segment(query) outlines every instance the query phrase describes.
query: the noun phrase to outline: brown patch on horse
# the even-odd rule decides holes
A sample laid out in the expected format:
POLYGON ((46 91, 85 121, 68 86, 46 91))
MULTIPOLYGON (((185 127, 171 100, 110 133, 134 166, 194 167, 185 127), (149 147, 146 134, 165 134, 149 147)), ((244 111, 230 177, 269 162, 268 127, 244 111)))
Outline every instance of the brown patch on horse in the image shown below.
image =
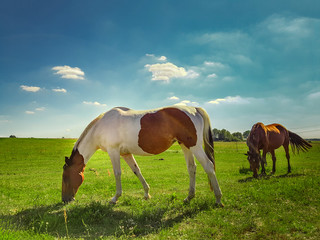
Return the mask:
POLYGON ((176 108, 165 108, 153 113, 149 113, 143 116, 140 121, 141 127, 139 134, 138 144, 141 149, 148 153, 153 154, 158 154, 168 149, 176 140, 183 144, 188 148, 196 145, 197 140, 197 136, 195 127, 193 123, 188 115, 182 111, 176 108))

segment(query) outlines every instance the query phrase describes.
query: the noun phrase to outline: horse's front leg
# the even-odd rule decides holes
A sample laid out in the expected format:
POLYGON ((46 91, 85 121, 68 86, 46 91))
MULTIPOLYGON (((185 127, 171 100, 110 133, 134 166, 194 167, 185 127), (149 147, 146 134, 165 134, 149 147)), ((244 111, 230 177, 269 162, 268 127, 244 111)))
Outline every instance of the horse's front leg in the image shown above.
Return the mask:
POLYGON ((128 155, 123 155, 122 157, 126 162, 132 170, 134 174, 138 177, 143 187, 145 192, 144 197, 147 200, 151 198, 150 194, 149 193, 150 188, 148 184, 145 180, 141 173, 140 169, 132 154, 126 154, 128 155))
POLYGON ((261 174, 265 175, 266 174, 265 169, 264 163, 265 164, 267 165, 266 158, 266 156, 267 152, 264 150, 263 150, 261 162, 262 169, 261 170, 261 174))
POLYGON ((111 204, 115 204, 120 196, 122 195, 121 175, 120 154, 118 150, 112 150, 108 150, 108 151, 112 164, 116 182, 116 193, 115 195, 110 201, 111 204))

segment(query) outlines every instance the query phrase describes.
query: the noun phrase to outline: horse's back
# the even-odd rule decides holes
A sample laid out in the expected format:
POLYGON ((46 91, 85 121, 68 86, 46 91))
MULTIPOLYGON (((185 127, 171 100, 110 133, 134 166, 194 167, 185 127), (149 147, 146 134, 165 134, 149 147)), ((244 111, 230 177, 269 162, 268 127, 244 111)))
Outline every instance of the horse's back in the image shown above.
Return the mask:
POLYGON ((280 124, 275 123, 273 124, 267 125, 266 128, 268 132, 269 147, 268 147, 271 151, 280 147, 284 144, 289 144, 288 132, 286 128, 280 124))

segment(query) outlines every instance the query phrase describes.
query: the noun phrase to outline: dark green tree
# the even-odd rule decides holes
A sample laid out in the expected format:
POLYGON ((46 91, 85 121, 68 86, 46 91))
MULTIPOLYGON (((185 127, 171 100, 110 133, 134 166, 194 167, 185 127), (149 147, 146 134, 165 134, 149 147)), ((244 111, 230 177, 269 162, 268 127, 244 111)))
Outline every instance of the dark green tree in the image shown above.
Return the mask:
POLYGON ((242 133, 238 132, 234 132, 236 133, 232 133, 233 139, 233 141, 242 141, 243 140, 243 136, 242 133))
POLYGON ((245 139, 249 136, 250 132, 250 130, 248 130, 243 133, 243 138, 245 139))

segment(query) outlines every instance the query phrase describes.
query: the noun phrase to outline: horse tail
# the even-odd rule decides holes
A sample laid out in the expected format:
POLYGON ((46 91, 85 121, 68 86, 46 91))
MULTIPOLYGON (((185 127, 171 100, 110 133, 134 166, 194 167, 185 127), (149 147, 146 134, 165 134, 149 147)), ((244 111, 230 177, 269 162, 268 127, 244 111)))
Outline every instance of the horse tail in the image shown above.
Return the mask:
POLYGON ((305 152, 309 150, 312 146, 312 145, 298 135, 290 131, 288 131, 289 135, 289 140, 292 150, 292 151, 295 155, 296 150, 299 155, 299 151, 305 152))
POLYGON ((215 169, 214 150, 213 135, 212 131, 209 117, 207 113, 204 109, 200 108, 197 108, 198 113, 199 112, 203 119, 204 124, 203 133, 204 150, 206 154, 209 159, 213 164, 215 169))

